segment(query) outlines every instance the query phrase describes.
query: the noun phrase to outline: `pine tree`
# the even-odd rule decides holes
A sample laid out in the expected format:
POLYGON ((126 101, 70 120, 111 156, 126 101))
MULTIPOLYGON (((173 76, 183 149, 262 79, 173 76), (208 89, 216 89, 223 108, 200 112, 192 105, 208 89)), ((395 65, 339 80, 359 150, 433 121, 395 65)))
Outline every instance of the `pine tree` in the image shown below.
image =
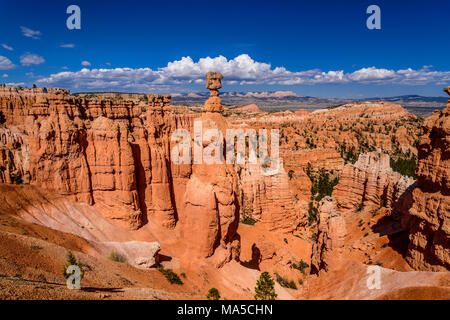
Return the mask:
POLYGON ((210 288, 212 289, 209 289, 207 296, 206 296, 208 300, 220 300, 220 295, 219 290, 215 288, 210 288))
POLYGON ((84 271, 82 267, 82 264, 77 262, 76 258, 71 251, 69 251, 67 257, 67 261, 64 267, 63 268, 63 275, 65 279, 68 279, 71 274, 69 273, 67 273, 67 268, 72 265, 75 265, 79 267, 80 269, 80 279, 82 279, 84 275, 84 271))
POLYGON ((254 298, 257 300, 275 300, 277 297, 277 295, 274 288, 275 283, 274 281, 268 272, 263 272, 260 277, 255 288, 255 294, 254 298))

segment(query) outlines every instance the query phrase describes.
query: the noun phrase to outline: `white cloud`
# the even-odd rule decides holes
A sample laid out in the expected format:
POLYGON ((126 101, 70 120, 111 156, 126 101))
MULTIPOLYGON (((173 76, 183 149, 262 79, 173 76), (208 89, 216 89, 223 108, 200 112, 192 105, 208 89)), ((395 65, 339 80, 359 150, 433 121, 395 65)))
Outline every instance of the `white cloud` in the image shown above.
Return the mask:
POLYGON ((74 48, 75 46, 75 44, 61 44, 60 47, 65 48, 74 48))
POLYGON ((13 86, 11 87, 18 86, 25 86, 25 83, 23 82, 12 82, 10 83, 6 83, 6 86, 13 86))
POLYGON ((81 64, 81 65, 86 66, 91 66, 91 63, 90 62, 85 60, 86 61, 82 61, 81 64))
POLYGON ((45 62, 44 58, 36 54, 32 54, 27 52, 27 53, 24 54, 20 56, 20 60, 21 64, 25 66, 36 65, 41 64, 45 62))
POLYGON ((1 56, 0 57, 0 70, 7 70, 15 68, 15 66, 7 57, 1 56))
POLYGON ((13 51, 13 48, 12 47, 5 44, 2 44, 2 47, 7 50, 12 51, 13 51))
MULTIPOLYGON (((290 71, 283 67, 273 67, 268 63, 254 61, 248 54, 243 54, 229 60, 223 56, 201 58, 196 62, 190 57, 184 57, 179 60, 171 62, 165 67, 154 70, 147 68, 122 68, 84 69, 74 72, 60 72, 39 80, 40 84, 44 86, 59 86, 77 89, 116 90, 114 89, 147 91, 156 89, 178 91, 174 89, 182 85, 204 83, 205 74, 209 71, 219 71, 224 75, 225 84, 268 84, 273 85, 320 84, 359 83, 388 84, 392 83, 409 85, 446 82, 450 81, 450 71, 432 71, 430 65, 418 70, 409 69, 401 70, 391 70, 382 68, 370 67, 363 68, 347 74, 342 70, 334 70, 324 71, 317 69, 298 71, 290 71)), ((91 66, 86 60, 81 65, 91 66)))
POLYGON ((29 37, 35 39, 40 39, 40 37, 42 34, 41 32, 37 30, 33 30, 29 28, 22 26, 20 27, 22 32, 25 37, 29 37))
POLYGON ((2 76, 3 78, 7 78, 8 76, 8 74, 3 74, 2 76))

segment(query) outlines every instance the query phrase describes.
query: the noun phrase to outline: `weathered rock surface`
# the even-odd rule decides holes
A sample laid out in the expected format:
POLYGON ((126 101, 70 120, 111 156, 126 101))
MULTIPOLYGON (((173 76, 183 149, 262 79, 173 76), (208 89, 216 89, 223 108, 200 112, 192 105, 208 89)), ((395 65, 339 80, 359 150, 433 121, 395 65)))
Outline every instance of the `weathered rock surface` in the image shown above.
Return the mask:
POLYGON ((421 270, 439 271, 450 270, 450 151, 450 100, 441 112, 434 112, 425 122, 423 128, 424 134, 418 144, 418 163, 416 171, 417 179, 417 186, 413 192, 413 204, 407 216, 410 220, 410 241, 407 256, 407 260, 413 268, 421 270))
MULTIPOLYGON (((239 219, 239 211, 237 197, 237 177, 234 166, 225 162, 222 154, 216 154, 217 163, 207 163, 203 152, 203 164, 193 164, 191 177, 187 183, 184 198, 185 207, 182 218, 182 237, 186 245, 183 261, 186 265, 190 265, 209 257, 211 262, 218 268, 233 259, 238 260, 240 252, 240 242, 237 230, 239 219)), ((211 90, 211 97, 205 103, 201 119, 203 132, 210 130, 216 130, 214 138, 208 141, 203 141, 203 148, 213 148, 222 138, 222 145, 225 145, 226 130, 228 123, 221 113, 223 110, 217 90, 221 87, 222 74, 218 73, 207 73, 207 88, 211 90)), ((222 151, 216 149, 216 153, 222 151)))
POLYGON ((343 257, 343 250, 345 242, 346 230, 346 222, 343 216, 338 211, 336 207, 336 201, 333 197, 327 196, 319 202, 319 211, 317 223, 318 227, 317 239, 313 246, 311 262, 311 273, 318 273, 321 269, 328 271, 339 266, 340 261, 343 257))
POLYGON ((389 155, 385 154, 379 151, 359 155, 358 161, 353 165, 346 165, 343 170, 338 184, 333 191, 333 196, 336 200, 338 209, 342 211, 350 211, 365 208, 378 208, 382 206, 389 208, 393 208, 397 201, 414 182, 412 178, 407 177, 393 171, 390 166, 389 159, 389 155))

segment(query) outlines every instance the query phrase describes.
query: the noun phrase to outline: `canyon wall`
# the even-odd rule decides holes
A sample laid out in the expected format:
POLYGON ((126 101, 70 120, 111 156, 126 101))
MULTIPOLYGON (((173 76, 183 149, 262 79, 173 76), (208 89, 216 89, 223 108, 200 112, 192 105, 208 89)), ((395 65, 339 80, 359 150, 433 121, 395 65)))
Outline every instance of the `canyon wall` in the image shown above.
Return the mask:
MULTIPOLYGON (((406 217, 409 221, 410 231, 410 241, 407 254, 407 260, 413 268, 421 270, 439 271, 450 270, 450 250, 449 246, 450 240, 450 99, 442 112, 436 111, 425 121, 423 128, 424 134, 418 144, 418 163, 416 171, 417 179, 417 186, 413 192, 413 204, 406 217)), ((446 87, 448 93, 450 94, 450 87, 446 87)))
POLYGON ((402 175, 392 170, 390 166, 389 155, 378 151, 361 154, 355 164, 349 164, 344 167, 338 184, 333 191, 333 196, 337 201, 337 208, 343 212, 359 210, 366 208, 377 209, 381 207, 394 208, 397 202, 404 194, 407 189, 414 183, 413 179, 402 175))

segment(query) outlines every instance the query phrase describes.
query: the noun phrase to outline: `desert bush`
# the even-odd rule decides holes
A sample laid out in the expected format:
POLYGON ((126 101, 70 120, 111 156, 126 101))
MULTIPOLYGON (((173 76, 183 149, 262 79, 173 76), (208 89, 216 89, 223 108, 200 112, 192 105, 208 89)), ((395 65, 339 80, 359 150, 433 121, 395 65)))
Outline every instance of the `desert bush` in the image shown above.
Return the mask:
POLYGON ((209 289, 208 293, 206 297, 209 300, 218 300, 220 299, 220 295, 219 290, 213 287, 214 288, 209 289))
POLYGON ((166 279, 172 284, 182 285, 183 283, 179 276, 174 272, 170 269, 163 269, 165 268, 161 266, 157 269, 166 277, 166 279))
POLYGON ((126 256, 121 254, 116 251, 112 251, 110 254, 109 259, 113 261, 124 263, 128 262, 127 261, 127 257, 126 256))
POLYGON ((309 266, 309 264, 302 260, 300 260, 298 264, 293 263, 291 266, 291 268, 297 269, 305 275, 305 271, 309 266))
POLYGON ((258 222, 258 220, 253 218, 249 216, 246 216, 240 219, 240 221, 241 223, 249 225, 253 225, 258 222))
POLYGON ((69 276, 73 274, 69 273, 67 273, 67 270, 69 266, 74 265, 78 266, 80 269, 80 278, 81 280, 84 276, 84 271, 83 266, 81 263, 77 262, 76 258, 70 250, 67 255, 67 259, 66 263, 63 268, 63 276, 65 279, 69 278, 69 276))
POLYGON ((277 297, 277 295, 274 288, 275 283, 274 281, 268 272, 263 272, 260 276, 260 277, 255 288, 255 293, 254 298, 257 300, 275 300, 277 297))
POLYGON ((289 281, 288 279, 281 276, 277 273, 275 273, 276 279, 279 284, 283 287, 292 289, 297 290, 297 287, 294 281, 293 280, 289 281))

